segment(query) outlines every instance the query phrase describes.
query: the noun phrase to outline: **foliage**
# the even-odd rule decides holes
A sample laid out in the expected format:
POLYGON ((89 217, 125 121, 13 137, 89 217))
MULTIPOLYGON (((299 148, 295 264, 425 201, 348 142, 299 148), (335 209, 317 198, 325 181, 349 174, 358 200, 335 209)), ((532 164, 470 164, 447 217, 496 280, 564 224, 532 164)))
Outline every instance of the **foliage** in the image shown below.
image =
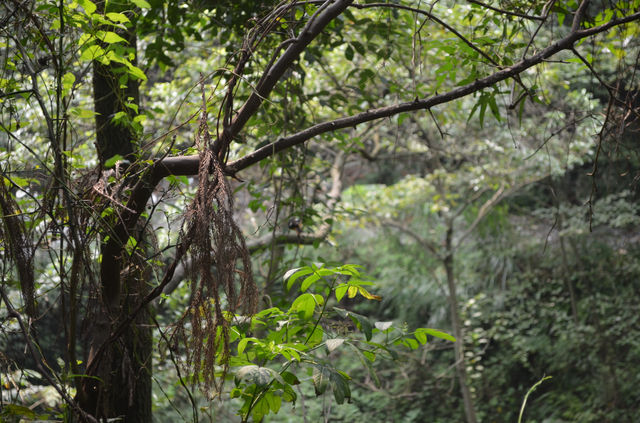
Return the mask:
POLYGON ((157 419, 217 418, 231 408, 242 420, 287 419, 279 409, 315 395, 323 399, 301 405, 308 416, 378 421, 475 421, 473 407, 481 420, 513 421, 525 389, 545 374, 555 376, 527 409, 527 416, 585 420, 630 419, 635 407, 632 385, 616 362, 634 369, 633 300, 636 254, 628 234, 638 224, 636 147, 637 111, 638 1, 414 2, 329 1, 325 2, 124 0, 10 0, 0 5, 0 233, 2 418, 92 420, 125 416, 131 420, 150 421, 152 402, 157 419), (373 285, 352 262, 364 263, 379 282, 373 285), (428 327, 450 328, 458 338, 428 327), (600 381, 607 387, 601 397, 595 392, 600 381), (221 405, 208 402, 211 396, 226 399, 221 405), (603 242, 589 237, 593 229, 603 242), (191 392, 199 384, 204 395, 191 392))
POLYGON ((364 288, 372 283, 363 280, 358 266, 350 265, 327 267, 321 264, 311 264, 285 273, 285 279, 288 290, 301 278, 300 294, 296 297, 287 312, 275 307, 265 309, 251 317, 250 323, 232 327, 232 341, 237 341, 237 355, 231 359, 230 365, 238 368, 235 372, 235 387, 230 391, 231 398, 239 397, 244 402, 239 411, 245 422, 251 415, 254 421, 259 421, 270 412, 278 413, 282 401, 295 403, 297 396, 293 387, 301 383, 297 374, 303 374, 306 369, 310 371, 316 396, 323 395, 327 389, 331 389, 337 405, 351 399, 348 374, 336 368, 332 363, 333 352, 346 347, 351 347, 374 380, 379 380, 371 365, 379 357, 393 360, 398 358, 397 346, 415 349, 427 343, 427 335, 455 342, 455 338, 436 329, 419 328, 412 332, 394 327, 392 322, 372 322, 365 316, 334 306, 329 308, 328 304, 334 297, 337 305, 343 299, 359 296, 369 300, 380 300, 364 288), (268 363, 272 366, 282 360, 278 370, 262 366, 268 363), (263 337, 255 338, 254 333, 265 333, 263 337))

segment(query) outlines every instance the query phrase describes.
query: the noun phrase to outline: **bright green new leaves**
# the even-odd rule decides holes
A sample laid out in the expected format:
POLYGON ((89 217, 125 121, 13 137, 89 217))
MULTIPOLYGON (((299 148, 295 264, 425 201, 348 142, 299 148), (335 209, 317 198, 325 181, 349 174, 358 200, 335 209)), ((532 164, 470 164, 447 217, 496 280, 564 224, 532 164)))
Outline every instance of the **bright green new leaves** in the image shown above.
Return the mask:
POLYGON ((125 14, 121 13, 111 12, 107 12, 109 13, 105 13, 105 17, 107 17, 107 18, 115 23, 121 23, 119 24, 129 23, 130 21, 128 17, 125 14))
POLYGON ((300 290, 303 292, 307 291, 312 285, 319 281, 330 282, 335 290, 335 297, 338 302, 346 295, 350 298, 354 298, 359 294, 369 300, 382 300, 380 296, 372 294, 363 287, 372 284, 370 281, 363 280, 359 270, 360 266, 348 264, 332 268, 321 265, 313 264, 314 265, 289 270, 284 276, 287 289, 290 290, 297 280, 304 276, 307 276, 302 280, 300 290), (344 280, 346 281, 335 285, 339 280, 344 280))
POLYGON ((422 344, 426 344, 427 340, 427 335, 431 335, 431 336, 453 342, 456 342, 456 338, 444 332, 435 329, 423 328, 418 328, 414 333, 415 338, 422 344))
POLYGON ((131 0, 131 2, 141 9, 150 9, 151 7, 150 3, 144 0, 131 0))
MULTIPOLYGON (((231 391, 231 397, 244 399, 239 414, 249 416, 258 421, 268 414, 279 412, 282 401, 293 402, 297 399, 292 387, 300 382, 291 369, 310 368, 316 396, 330 391, 339 405, 351 398, 349 375, 338 369, 327 356, 335 356, 350 350, 354 352, 375 383, 380 387, 380 381, 372 365, 379 356, 386 359, 395 360, 399 358, 397 347, 415 349, 427 342, 427 335, 455 342, 452 336, 435 329, 420 328, 413 332, 406 331, 404 325, 396 327, 391 321, 373 322, 366 316, 338 307, 327 307, 328 301, 339 301, 346 295, 353 299, 358 294, 367 299, 380 299, 362 287, 373 283, 362 279, 361 266, 349 264, 332 267, 327 266, 322 262, 289 270, 283 277, 289 290, 299 281, 301 295, 296 297, 287 311, 274 307, 260 311, 252 317, 249 325, 238 325, 231 328, 232 342, 236 342, 237 356, 231 357, 230 365, 237 368, 234 379, 236 387, 231 391), (264 367, 255 363, 271 363, 271 367, 264 367), (343 329, 334 330, 333 325, 337 325, 343 329), (262 337, 253 336, 256 333, 264 333, 262 337), (279 371, 272 368, 280 363, 279 371)), ((232 320, 244 321, 247 319, 233 318, 232 320)))
POLYGON ((89 16, 93 15, 96 10, 97 9, 95 4, 89 0, 77 0, 77 4, 84 9, 84 12, 89 16))
POLYGON ((97 31, 95 37, 98 40, 104 43, 111 44, 118 43, 127 44, 126 40, 114 32, 110 31, 97 31))
MULTIPOLYGON (((135 79, 142 80, 147 79, 143 71, 133 64, 135 57, 135 46, 130 46, 128 41, 120 35, 119 31, 126 31, 131 24, 130 20, 124 13, 114 12, 109 12, 103 15, 96 11, 96 6, 88 0, 82 0, 77 3, 84 9, 84 14, 75 12, 71 6, 67 11, 69 24, 82 28, 83 32, 78 41, 80 48, 80 62, 98 61, 104 65, 109 65, 113 62, 122 64, 127 75, 135 79)), ((144 1, 140 1, 141 5, 135 2, 139 7, 151 7, 144 1)))
POLYGON ((298 313, 303 319, 307 320, 312 317, 315 310, 316 306, 320 306, 324 304, 324 298, 320 295, 305 293, 298 297, 293 303, 289 311, 291 312, 298 313))

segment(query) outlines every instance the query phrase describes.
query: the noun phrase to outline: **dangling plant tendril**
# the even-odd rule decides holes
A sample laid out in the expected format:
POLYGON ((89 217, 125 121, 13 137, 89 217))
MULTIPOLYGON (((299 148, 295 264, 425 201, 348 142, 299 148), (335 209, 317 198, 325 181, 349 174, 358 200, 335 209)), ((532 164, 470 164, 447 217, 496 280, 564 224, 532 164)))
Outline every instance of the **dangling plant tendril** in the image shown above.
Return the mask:
POLYGON ((252 276, 250 258, 240 229, 233 219, 233 200, 232 193, 218 160, 210 149, 211 141, 207 119, 206 103, 203 90, 203 108, 195 140, 200 156, 198 190, 186 216, 187 233, 193 234, 190 252, 192 259, 191 275, 192 283, 192 297, 190 309, 183 317, 182 325, 188 362, 193 372, 194 380, 198 381, 205 394, 209 395, 212 387, 219 393, 228 368, 230 321, 235 312, 254 313, 257 305, 257 291, 252 276), (189 321, 191 325, 191 334, 185 334, 184 326, 189 321))

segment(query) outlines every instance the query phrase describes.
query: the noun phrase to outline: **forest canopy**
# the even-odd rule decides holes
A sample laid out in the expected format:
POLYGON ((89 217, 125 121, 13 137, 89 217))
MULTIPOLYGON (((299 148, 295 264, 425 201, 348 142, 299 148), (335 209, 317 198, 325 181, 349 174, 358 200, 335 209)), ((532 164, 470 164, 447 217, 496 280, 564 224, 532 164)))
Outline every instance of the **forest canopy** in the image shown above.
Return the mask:
POLYGON ((174 421, 569 422, 633 422, 640 411, 638 320, 640 268, 638 242, 640 0, 346 1, 6 0, 0 6, 0 409, 1 421, 174 421))

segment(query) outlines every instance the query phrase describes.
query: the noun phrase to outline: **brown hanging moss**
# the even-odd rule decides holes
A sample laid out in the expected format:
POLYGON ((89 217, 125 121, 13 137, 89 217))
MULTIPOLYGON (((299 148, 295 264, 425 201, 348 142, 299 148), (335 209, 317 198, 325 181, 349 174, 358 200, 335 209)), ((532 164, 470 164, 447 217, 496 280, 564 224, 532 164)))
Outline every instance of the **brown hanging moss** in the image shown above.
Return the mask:
POLYGON ((192 285, 192 296, 190 309, 183 315, 181 332, 185 343, 187 357, 193 376, 208 396, 212 388, 218 393, 228 369, 230 331, 231 316, 237 312, 249 314, 254 313, 257 305, 257 291, 252 275, 250 259, 241 230, 233 219, 233 200, 232 193, 221 166, 210 148, 211 139, 207 122, 207 114, 203 91, 203 108, 195 141, 199 151, 200 161, 198 174, 199 184, 195 197, 186 214, 187 233, 193 234, 190 252, 192 259, 191 273, 192 285), (190 323, 190 335, 185 330, 186 322, 190 323), (218 373, 216 378, 216 365, 218 373))

